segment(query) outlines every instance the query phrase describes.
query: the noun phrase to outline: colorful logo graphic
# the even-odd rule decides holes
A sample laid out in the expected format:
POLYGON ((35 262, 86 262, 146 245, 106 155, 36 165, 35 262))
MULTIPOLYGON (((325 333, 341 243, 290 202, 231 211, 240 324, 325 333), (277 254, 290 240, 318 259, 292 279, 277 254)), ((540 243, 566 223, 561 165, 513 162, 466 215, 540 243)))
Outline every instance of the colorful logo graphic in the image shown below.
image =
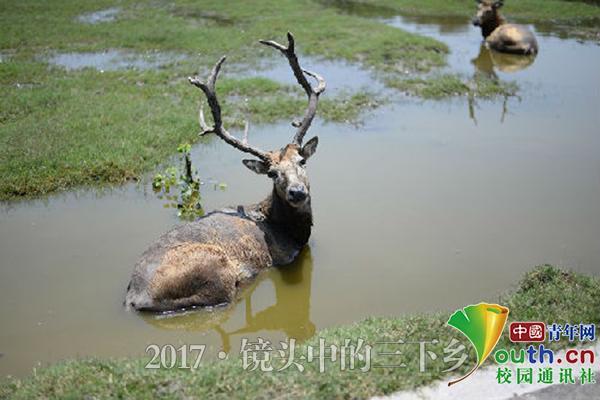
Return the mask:
POLYGON ((543 342, 546 336, 545 331, 545 323, 541 322, 514 322, 510 324, 509 329, 510 341, 514 343, 539 342, 543 342))
POLYGON ((447 324, 456 329, 466 336, 475 348, 477 355, 477 363, 473 369, 467 374, 461 378, 448 383, 448 387, 465 379, 476 371, 484 362, 493 350, 499 340, 507 320, 509 308, 494 304, 481 303, 476 305, 471 305, 456 311, 449 319, 447 324))

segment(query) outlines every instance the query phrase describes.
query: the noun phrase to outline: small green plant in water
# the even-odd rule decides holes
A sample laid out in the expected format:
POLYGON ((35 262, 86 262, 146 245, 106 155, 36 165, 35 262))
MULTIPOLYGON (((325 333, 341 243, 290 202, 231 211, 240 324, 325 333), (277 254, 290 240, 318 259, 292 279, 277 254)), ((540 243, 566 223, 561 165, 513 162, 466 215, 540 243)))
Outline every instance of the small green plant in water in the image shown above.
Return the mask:
POLYGON ((164 173, 158 173, 154 176, 152 186, 155 193, 158 193, 160 198, 164 198, 168 200, 167 207, 178 208, 178 217, 187 220, 192 220, 205 214, 201 204, 201 197, 200 190, 201 182, 197 172, 193 170, 191 159, 191 145, 187 143, 178 146, 177 151, 181 154, 181 158, 183 163, 183 170, 179 171, 177 167, 171 166, 165 169, 164 173))

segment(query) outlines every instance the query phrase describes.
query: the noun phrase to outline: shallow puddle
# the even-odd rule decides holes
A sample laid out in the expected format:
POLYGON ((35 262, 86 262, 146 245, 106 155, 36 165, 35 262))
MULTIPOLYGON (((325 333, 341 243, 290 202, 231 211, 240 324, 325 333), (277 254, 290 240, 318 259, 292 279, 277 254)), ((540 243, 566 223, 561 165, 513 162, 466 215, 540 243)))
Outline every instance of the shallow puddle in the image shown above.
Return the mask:
POLYGON ((92 68, 103 71, 109 71, 125 69, 155 69, 165 67, 169 65, 186 59, 187 57, 181 54, 164 52, 154 52, 141 54, 128 52, 120 50, 110 50, 99 52, 84 52, 54 53, 43 59, 49 63, 63 67, 69 70, 73 70, 85 68, 92 68))
MULTIPOLYGON (((385 89, 384 85, 375 77, 373 72, 362 68, 358 65, 349 63, 341 60, 325 60, 312 57, 302 56, 302 68, 317 73, 326 78, 327 86, 327 93, 352 92, 367 88, 371 92, 378 92, 385 89)), ((286 59, 282 57, 278 57, 274 60, 263 63, 248 69, 242 66, 233 66, 233 76, 255 77, 258 76, 270 79, 283 84, 292 85, 297 85, 291 69, 286 59)))
MULTIPOLYGON (((100 194, 90 191, 62 194, 43 200, 12 203, 0 211, 0 354, 0 374, 28 374, 35 365, 70 357, 141 355, 148 344, 208 344, 208 358, 220 350, 236 351, 242 337, 278 340, 288 337, 307 338, 317 329, 354 321, 369 316, 446 310, 481 301, 494 301, 529 269, 542 262, 565 266, 590 274, 600 275, 600 130, 600 75, 600 49, 595 45, 540 35, 540 55, 527 69, 510 67, 511 62, 480 54, 480 37, 465 23, 452 28, 434 23, 389 18, 387 22, 416 30, 424 29, 450 45, 452 66, 468 75, 484 69, 500 78, 518 81, 520 98, 470 104, 464 99, 441 102, 404 100, 376 110, 359 129, 344 125, 316 123, 309 134, 320 135, 319 149, 309 163, 315 224, 309 245, 294 265, 266 273, 231 307, 173 315, 140 315, 124 311, 122 301, 135 260, 154 239, 178 222, 170 209, 147 188, 132 185, 100 194)), ((205 210, 258 201, 269 192, 269 181, 246 170, 240 162, 244 156, 216 139, 193 150, 194 162, 204 180, 228 183, 225 191, 204 187, 205 210)), ((275 148, 289 141, 294 131, 287 122, 275 125, 251 127, 250 141, 264 148, 275 148)), ((331 90, 360 77, 339 78, 334 67, 330 72, 307 62, 307 66, 327 76, 331 90)), ((291 73, 282 66, 280 72, 266 73, 291 83, 291 73)))
POLYGON ((0 63, 5 62, 6 62, 11 58, 11 54, 7 52, 1 52, 0 50, 0 63))
POLYGON ((207 10, 203 6, 195 7, 193 5, 187 6, 180 6, 174 5, 170 7, 170 12, 175 16, 184 18, 189 22, 196 24, 203 24, 212 23, 218 26, 230 26, 236 23, 236 20, 226 15, 218 13, 213 11, 207 10))
POLYGON ((89 24, 96 24, 106 22, 111 22, 115 20, 122 9, 114 7, 103 10, 88 13, 80 15, 76 18, 78 22, 89 24))

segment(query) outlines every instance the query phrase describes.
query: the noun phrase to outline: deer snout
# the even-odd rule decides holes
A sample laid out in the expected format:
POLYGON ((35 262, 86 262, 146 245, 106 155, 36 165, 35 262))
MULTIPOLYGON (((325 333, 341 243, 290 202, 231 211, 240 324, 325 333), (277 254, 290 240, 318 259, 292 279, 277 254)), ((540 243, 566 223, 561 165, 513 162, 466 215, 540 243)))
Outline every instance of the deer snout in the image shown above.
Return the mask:
POLYGON ((476 26, 480 26, 480 19, 478 17, 474 17, 471 22, 472 22, 472 25, 476 26))
POLYGON ((288 191, 287 196, 289 201, 293 203, 299 203, 303 202, 307 199, 308 195, 307 188, 303 185, 302 185, 296 184, 298 185, 293 185, 288 188, 288 191))

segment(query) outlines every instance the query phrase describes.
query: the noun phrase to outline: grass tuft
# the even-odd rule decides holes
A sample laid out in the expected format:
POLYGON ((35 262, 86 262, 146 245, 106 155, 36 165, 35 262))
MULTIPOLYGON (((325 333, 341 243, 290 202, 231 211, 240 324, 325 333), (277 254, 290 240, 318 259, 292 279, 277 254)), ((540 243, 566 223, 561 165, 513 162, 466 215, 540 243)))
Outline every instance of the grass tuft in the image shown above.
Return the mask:
POLYGON ((455 74, 445 74, 427 78, 392 78, 387 80, 386 83, 389 87, 395 88, 410 95, 421 97, 427 99, 439 99, 464 96, 472 96, 489 99, 501 96, 512 96, 516 95, 517 89, 516 83, 494 79, 480 75, 470 79, 464 79, 460 76, 455 74))

